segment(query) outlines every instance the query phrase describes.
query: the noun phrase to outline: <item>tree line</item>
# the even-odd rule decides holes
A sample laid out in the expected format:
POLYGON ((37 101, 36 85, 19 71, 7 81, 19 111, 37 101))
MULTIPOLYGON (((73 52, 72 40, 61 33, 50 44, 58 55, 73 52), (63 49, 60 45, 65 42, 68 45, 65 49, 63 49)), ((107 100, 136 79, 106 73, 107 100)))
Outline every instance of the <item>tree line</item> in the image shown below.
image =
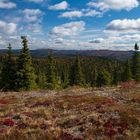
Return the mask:
POLYGON ((94 87, 98 87, 112 85, 117 85, 121 82, 134 81, 140 84, 140 61, 139 48, 136 43, 134 47, 135 50, 131 59, 129 59, 125 62, 121 62, 117 60, 113 60, 105 58, 91 57, 86 57, 88 56, 82 57, 77 55, 73 57, 58 58, 54 57, 52 53, 50 52, 47 58, 33 58, 31 57, 28 45, 28 41, 26 37, 22 36, 21 38, 23 47, 20 52, 18 56, 13 55, 11 44, 10 43, 8 47, 7 54, 0 60, 2 61, 0 75, 0 86, 1 90, 6 91, 16 91, 31 90, 39 88, 44 89, 60 89, 66 88, 70 86, 80 86, 87 87, 91 86, 94 87))

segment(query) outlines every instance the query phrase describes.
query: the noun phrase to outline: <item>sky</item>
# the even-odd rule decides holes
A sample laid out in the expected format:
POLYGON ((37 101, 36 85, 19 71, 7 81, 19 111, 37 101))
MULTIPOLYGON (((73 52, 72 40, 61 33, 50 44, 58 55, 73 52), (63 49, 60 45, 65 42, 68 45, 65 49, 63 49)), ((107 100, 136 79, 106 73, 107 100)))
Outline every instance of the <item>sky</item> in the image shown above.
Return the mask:
POLYGON ((47 48, 52 49, 75 50, 126 50, 132 50, 135 43, 140 43, 140 0, 63 0, 0 0, 0 49, 5 49, 10 42, 14 49, 21 49, 21 41, 20 36, 27 36, 29 44, 30 49, 38 49, 47 48))

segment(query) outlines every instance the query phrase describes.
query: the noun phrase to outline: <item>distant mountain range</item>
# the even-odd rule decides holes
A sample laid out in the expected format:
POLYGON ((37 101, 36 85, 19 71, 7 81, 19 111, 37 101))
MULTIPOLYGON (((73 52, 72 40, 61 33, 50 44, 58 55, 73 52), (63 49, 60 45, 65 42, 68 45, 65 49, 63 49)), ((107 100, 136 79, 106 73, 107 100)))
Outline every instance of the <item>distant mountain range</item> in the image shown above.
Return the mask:
MULTIPOLYGON (((93 56, 102 57, 116 59, 121 60, 125 60, 132 57, 133 53, 133 51, 120 51, 104 50, 59 50, 43 49, 39 49, 35 50, 30 50, 31 55, 34 57, 47 57, 48 53, 51 52, 52 52, 54 56, 59 57, 64 57, 68 56, 66 57, 75 56, 77 54, 81 56, 93 56)), ((0 50, 0 54, 2 54, 6 53, 7 50, 0 50)), ((14 53, 17 54, 21 51, 19 50, 14 50, 14 53)))

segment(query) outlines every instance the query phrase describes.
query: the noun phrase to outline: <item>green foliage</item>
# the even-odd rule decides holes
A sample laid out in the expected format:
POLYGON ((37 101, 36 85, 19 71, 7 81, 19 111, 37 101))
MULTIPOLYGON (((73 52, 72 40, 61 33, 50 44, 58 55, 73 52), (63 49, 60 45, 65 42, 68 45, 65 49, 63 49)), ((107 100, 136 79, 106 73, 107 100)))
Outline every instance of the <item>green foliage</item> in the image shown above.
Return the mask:
POLYGON ((3 62, 1 74, 1 87, 4 91, 11 90, 15 90, 15 81, 16 75, 15 77, 16 69, 15 60, 12 55, 12 49, 11 44, 9 44, 7 54, 3 62))
POLYGON ((136 82, 140 82, 140 56, 138 50, 139 48, 137 44, 136 43, 134 48, 135 48, 134 56, 133 54, 132 61, 132 70, 133 78, 136 82))
POLYGON ((109 72, 106 70, 104 69, 100 71, 97 78, 97 86, 99 87, 107 85, 110 85, 111 83, 111 76, 109 72))
MULTIPOLYGON (((10 85, 13 90, 31 90, 37 87, 38 85, 38 88, 45 89, 53 89, 66 88, 69 86, 77 85, 80 86, 99 86, 110 85, 112 84, 117 85, 119 82, 124 81, 124 71, 127 70, 126 67, 123 62, 121 62, 114 60, 104 58, 84 56, 68 57, 53 57, 51 53, 50 55, 49 53, 48 58, 33 58, 33 63, 29 52, 28 45, 28 43, 26 37, 22 37, 22 41, 23 47, 21 51, 19 56, 17 57, 17 61, 16 65, 15 62, 9 65, 10 61, 6 62, 6 66, 3 62, 2 71, 2 75, 7 75, 2 77, 2 79, 10 80, 12 78, 8 78, 8 74, 14 77, 14 74, 9 74, 10 69, 6 67, 10 66, 11 70, 13 67, 14 71, 15 72, 11 72, 16 74, 16 80, 13 79, 10 85)), ((10 90, 12 90, 10 88, 6 88, 7 87, 9 82, 5 82, 5 80, 1 80, 3 85, 2 87, 3 89, 5 85, 6 86, 5 89, 10 90)), ((0 57, 1 61, 4 57, 0 57)), ((4 62, 5 62, 5 58, 4 58, 4 62)), ((129 76, 129 71, 128 74, 129 76)))
POLYGON ((47 81, 46 76, 46 74, 45 73, 40 71, 39 73, 38 71, 38 75, 36 80, 37 82, 38 87, 42 89, 45 89, 47 84, 46 79, 47 81))
POLYGON ((118 85, 119 80, 118 76, 119 78, 118 70, 116 68, 113 73, 113 79, 112 84, 117 85, 118 85))
POLYGON ((62 88, 67 88, 69 84, 69 75, 67 70, 66 72, 66 70, 63 66, 61 76, 61 84, 62 88))
POLYGON ((28 43, 28 42, 25 36, 23 36, 21 37, 22 41, 23 47, 18 58, 17 63, 17 71, 16 75, 17 77, 16 82, 17 90, 30 90, 36 88, 36 83, 35 81, 36 77, 33 66, 32 67, 32 62, 31 57, 29 52, 28 43))
POLYGON ((96 83, 98 74, 96 66, 95 65, 92 69, 91 74, 91 78, 92 76, 91 81, 91 86, 96 86, 97 84, 96 83))
POLYGON ((132 80, 131 66, 129 60, 126 61, 128 62, 126 62, 124 71, 123 76, 123 81, 126 81, 124 82, 132 80))
POLYGON ((82 71, 80 60, 78 54, 75 59, 75 61, 73 65, 72 65, 70 77, 70 81, 71 85, 77 85, 81 86, 84 85, 85 81, 84 83, 84 77, 82 71))
POLYGON ((59 80, 56 73, 56 70, 53 58, 52 54, 50 53, 48 56, 47 72, 47 88, 50 89, 54 89, 58 88, 58 82, 59 80))

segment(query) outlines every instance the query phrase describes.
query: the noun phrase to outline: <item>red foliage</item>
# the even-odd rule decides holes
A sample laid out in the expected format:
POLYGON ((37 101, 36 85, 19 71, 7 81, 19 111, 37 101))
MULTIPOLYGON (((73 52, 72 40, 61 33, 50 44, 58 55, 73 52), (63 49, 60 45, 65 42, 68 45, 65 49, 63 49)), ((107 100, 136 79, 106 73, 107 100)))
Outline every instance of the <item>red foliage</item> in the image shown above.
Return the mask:
POLYGON ((96 108, 101 108, 103 106, 101 105, 106 105, 111 106, 109 105, 114 105, 114 104, 116 101, 112 99, 108 99, 110 98, 106 99, 103 99, 99 101, 100 102, 96 104, 96 108))
POLYGON ((4 133, 4 129, 2 128, 0 128, 0 133, 4 133))
POLYGON ((85 95, 74 95, 76 96, 69 95, 66 95, 62 96, 62 98, 67 99, 78 99, 85 98, 85 95))
POLYGON ((139 103, 140 105, 140 99, 132 99, 131 101, 135 103, 139 103))
POLYGON ((116 101, 112 99, 107 99, 103 101, 102 104, 107 105, 113 105, 116 101))
POLYGON ((39 126, 41 127, 39 128, 44 130, 48 128, 48 125, 46 124, 42 124, 39 126))
POLYGON ((115 133, 117 133, 114 129, 115 126, 114 126, 116 122, 114 121, 116 120, 110 119, 109 121, 104 124, 105 130, 105 135, 107 135, 109 137, 113 137, 113 136, 117 134, 115 133))
POLYGON ((33 105, 31 107, 44 106, 49 106, 50 104, 50 102, 46 101, 42 102, 37 102, 33 105))
POLYGON ((118 132, 122 134, 127 128, 128 130, 128 124, 125 122, 121 122, 119 125, 118 132))
POLYGON ((62 140, 72 140, 73 138, 74 137, 70 134, 66 132, 62 132, 61 136, 60 136, 62 140))
POLYGON ((123 121, 119 122, 121 121, 117 119, 111 119, 113 118, 110 119, 103 125, 105 129, 105 134, 110 137, 112 137, 117 134, 117 132, 121 134, 123 134, 126 129, 128 129, 128 124, 125 122, 121 122, 123 121))
POLYGON ((23 112, 24 115, 28 117, 32 117, 33 116, 31 112, 23 112))
POLYGON ((105 133, 105 134, 111 138, 112 137, 116 135, 117 133, 115 130, 111 129, 107 129, 105 133))
POLYGON ((17 126, 19 129, 25 129, 29 126, 27 124, 23 123, 18 123, 17 126))
POLYGON ((96 103, 95 110, 96 111, 100 113, 105 113, 104 105, 105 106, 110 106, 114 105, 116 101, 112 99, 104 99, 102 100, 98 103, 96 103))
POLYGON ((104 126, 104 127, 108 129, 112 129, 113 127, 113 123, 110 121, 109 121, 105 123, 104 126))
POLYGON ((3 121, 0 121, 0 126, 3 125, 3 121))
POLYGON ((102 106, 102 105, 98 103, 97 105, 96 103, 96 109, 100 109, 102 106))
POLYGON ((14 126, 15 124, 15 122, 11 119, 6 119, 3 121, 3 125, 10 126, 14 126))
POLYGON ((0 99, 0 105, 4 105, 9 103, 9 101, 4 99, 0 99))
POLYGON ((73 135, 66 132, 62 132, 61 136, 60 136, 62 140, 84 140, 82 138, 78 137, 74 137, 73 135))
POLYGON ((136 87, 136 85, 135 81, 130 81, 126 82, 122 82, 120 85, 122 89, 132 89, 136 87))

